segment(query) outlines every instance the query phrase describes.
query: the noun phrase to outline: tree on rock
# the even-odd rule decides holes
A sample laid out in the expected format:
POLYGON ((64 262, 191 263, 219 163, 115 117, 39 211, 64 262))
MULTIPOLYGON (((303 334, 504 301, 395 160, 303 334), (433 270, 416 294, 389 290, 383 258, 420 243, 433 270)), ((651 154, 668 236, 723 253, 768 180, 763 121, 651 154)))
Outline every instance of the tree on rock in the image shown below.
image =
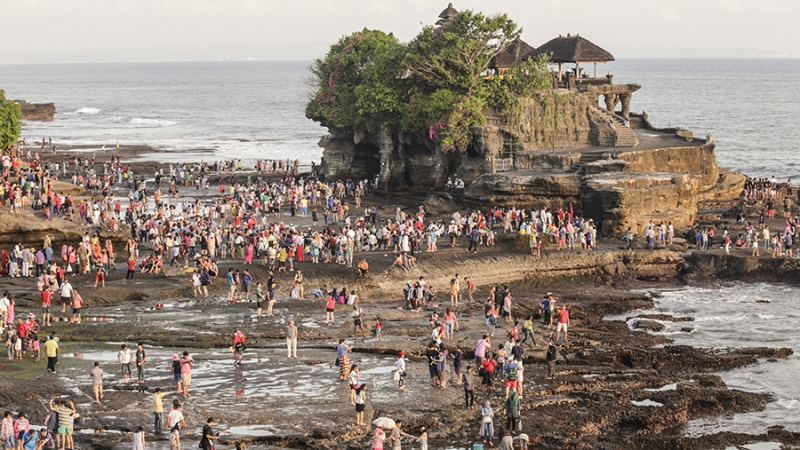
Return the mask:
POLYGON ((549 88, 550 77, 546 57, 521 63, 501 77, 492 78, 488 72, 489 61, 520 35, 521 30, 506 15, 488 16, 470 11, 464 11, 436 26, 427 26, 407 44, 400 43, 392 34, 366 29, 342 38, 332 46, 324 59, 317 60, 311 68, 315 92, 306 107, 306 116, 330 128, 348 129, 357 134, 380 128, 412 133, 429 143, 438 143, 442 150, 465 152, 474 139, 474 128, 486 124, 486 107, 508 115, 521 108, 516 96, 529 96, 534 90, 549 88))
POLYGON ((21 134, 21 124, 22 114, 20 106, 14 102, 10 102, 6 100, 4 91, 0 89, 0 149, 4 152, 11 148, 17 141, 21 134))

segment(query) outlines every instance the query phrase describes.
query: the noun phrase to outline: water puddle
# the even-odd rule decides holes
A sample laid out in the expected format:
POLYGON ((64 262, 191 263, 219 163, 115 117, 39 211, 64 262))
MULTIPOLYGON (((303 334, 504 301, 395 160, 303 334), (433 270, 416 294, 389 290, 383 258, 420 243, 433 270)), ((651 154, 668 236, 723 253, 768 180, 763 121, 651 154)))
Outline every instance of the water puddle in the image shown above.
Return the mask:
POLYGON ((651 406, 655 407, 659 407, 663 406, 663 404, 658 402, 653 401, 649 399, 646 399, 642 401, 635 401, 631 400, 631 403, 636 406, 642 406, 647 407, 651 406))
POLYGON ((676 383, 674 384, 668 384, 660 388, 655 389, 651 388, 647 388, 643 390, 651 392, 656 392, 673 391, 677 389, 677 385, 676 383))

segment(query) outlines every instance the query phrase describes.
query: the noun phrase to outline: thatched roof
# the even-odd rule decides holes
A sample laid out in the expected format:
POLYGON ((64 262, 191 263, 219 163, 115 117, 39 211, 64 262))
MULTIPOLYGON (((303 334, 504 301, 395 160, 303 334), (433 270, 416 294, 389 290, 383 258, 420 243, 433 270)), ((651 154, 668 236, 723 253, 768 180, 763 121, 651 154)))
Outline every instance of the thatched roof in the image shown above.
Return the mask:
POLYGON ((489 61, 489 68, 494 69, 502 68, 503 69, 512 67, 522 61, 525 56, 536 50, 528 44, 523 41, 518 36, 512 43, 502 50, 489 61))
POLYGON ((452 3, 449 3, 447 8, 442 11, 438 17, 442 20, 437 21, 437 24, 440 24, 449 20, 458 14, 458 11, 454 8, 452 3))
POLYGON ((611 61, 615 60, 612 54, 584 38, 577 35, 573 36, 567 35, 567 37, 560 36, 544 44, 532 52, 525 56, 525 58, 537 57, 541 54, 548 54, 552 62, 557 63, 603 62, 611 61))

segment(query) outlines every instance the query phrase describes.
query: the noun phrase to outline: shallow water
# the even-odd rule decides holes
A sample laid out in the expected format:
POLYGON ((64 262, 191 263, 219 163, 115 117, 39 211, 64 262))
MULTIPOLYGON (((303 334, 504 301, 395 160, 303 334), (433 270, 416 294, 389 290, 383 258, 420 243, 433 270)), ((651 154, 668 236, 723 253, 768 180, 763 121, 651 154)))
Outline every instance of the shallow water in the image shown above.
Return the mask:
MULTIPOLYGON (((714 348, 737 347, 787 347, 800 351, 800 313, 797 309, 798 290, 795 286, 764 283, 736 283, 715 289, 691 287, 663 292, 663 298, 655 298, 655 306, 661 312, 681 316, 695 316, 695 322, 662 322, 666 327, 662 334, 674 340, 675 344, 714 348), (680 327, 695 327, 695 333, 681 333, 680 327), (770 303, 756 303, 759 299, 770 303)), ((800 417, 797 413, 800 408, 800 386, 797 382, 797 375, 800 371, 800 358, 797 353, 789 357, 773 362, 762 361, 760 364, 719 373, 729 387, 751 392, 772 393, 776 399, 769 403, 764 411, 696 420, 689 423, 686 430, 689 435, 699 435, 724 431, 763 433, 771 425, 783 425, 790 431, 800 432, 800 417)), ((654 311, 636 311, 607 319, 623 320, 639 313, 647 314, 654 311)))

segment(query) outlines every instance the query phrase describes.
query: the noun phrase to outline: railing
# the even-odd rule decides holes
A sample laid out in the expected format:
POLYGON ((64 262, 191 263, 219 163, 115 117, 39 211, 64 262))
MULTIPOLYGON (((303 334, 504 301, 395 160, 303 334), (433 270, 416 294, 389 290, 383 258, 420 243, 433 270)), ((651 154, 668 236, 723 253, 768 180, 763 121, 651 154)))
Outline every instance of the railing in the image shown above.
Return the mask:
POLYGON ((513 158, 494 158, 494 172, 502 172, 509 171, 513 169, 513 158))

